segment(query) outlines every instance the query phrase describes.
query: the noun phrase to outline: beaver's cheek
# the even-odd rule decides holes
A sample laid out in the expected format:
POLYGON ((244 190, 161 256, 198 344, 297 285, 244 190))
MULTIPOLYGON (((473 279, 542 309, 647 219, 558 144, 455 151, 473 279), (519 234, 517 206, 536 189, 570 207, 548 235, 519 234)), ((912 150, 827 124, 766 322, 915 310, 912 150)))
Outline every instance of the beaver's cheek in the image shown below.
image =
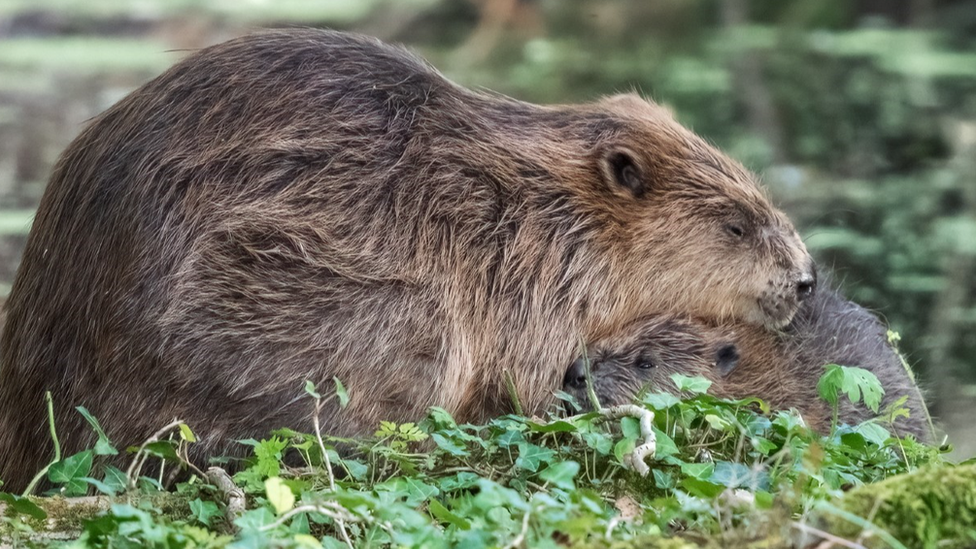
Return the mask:
POLYGON ((790 284, 770 284, 761 295, 757 302, 757 306, 761 313, 760 323, 768 328, 779 329, 789 324, 799 309, 800 301, 790 284))

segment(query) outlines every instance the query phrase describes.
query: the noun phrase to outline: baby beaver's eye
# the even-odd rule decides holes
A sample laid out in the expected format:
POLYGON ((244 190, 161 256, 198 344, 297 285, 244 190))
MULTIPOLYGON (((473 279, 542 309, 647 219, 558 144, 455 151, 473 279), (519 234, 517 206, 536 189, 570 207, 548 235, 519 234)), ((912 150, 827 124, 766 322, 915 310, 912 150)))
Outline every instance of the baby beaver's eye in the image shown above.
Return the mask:
POLYGON ((646 370, 654 368, 655 366, 652 360, 643 356, 642 358, 638 359, 637 364, 638 368, 641 369, 646 370))
POLYGON ((744 236, 745 232, 741 225, 733 223, 725 224, 725 230, 731 235, 737 238, 741 238, 744 236))

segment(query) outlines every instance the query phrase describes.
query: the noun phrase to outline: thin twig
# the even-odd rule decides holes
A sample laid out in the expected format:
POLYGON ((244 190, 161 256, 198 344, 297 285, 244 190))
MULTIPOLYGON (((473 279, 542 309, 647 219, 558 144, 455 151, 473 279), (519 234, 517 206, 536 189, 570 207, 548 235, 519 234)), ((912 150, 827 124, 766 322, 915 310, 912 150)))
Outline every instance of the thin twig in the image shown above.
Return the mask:
MULTIPOLYGON (((316 439, 324 460, 330 491, 334 493, 336 492, 334 476, 329 455, 325 447, 322 435, 319 417, 322 405, 321 398, 315 398, 315 408, 313 418, 313 424, 316 435, 316 439)), ((336 526, 340 533, 344 541, 349 548, 353 549, 353 544, 345 527, 345 523, 342 519, 338 517, 334 519, 336 526)))
POLYGON ((528 530, 530 517, 532 508, 530 507, 525 513, 523 517, 521 532, 508 544, 502 549, 513 549, 520 546, 524 543, 528 530))
POLYGON ((146 459, 144 452, 145 448, 150 444, 159 441, 162 436, 172 429, 179 427, 183 422, 182 420, 175 420, 159 430, 155 433, 140 446, 133 459, 126 473, 128 486, 129 490, 134 490, 136 487, 137 480, 146 459))
POLYGON ((834 544, 841 545, 850 549, 866 549, 866 547, 858 543, 847 540, 803 523, 797 522, 793 522, 792 527, 807 533, 815 535, 834 544))
POLYGON ((298 514, 312 512, 327 516, 337 523, 341 521, 355 521, 356 517, 348 513, 341 513, 347 510, 338 504, 332 502, 333 509, 329 509, 322 505, 305 505, 294 508, 285 513, 275 521, 259 528, 259 531, 267 531, 279 527, 298 514))
POLYGON ((39 482, 47 473, 50 467, 61 460, 61 450, 59 440, 56 432, 53 408, 53 399, 50 391, 46 391, 45 396, 48 418, 49 427, 54 446, 54 459, 36 474, 22 494, 22 498, 31 494, 39 482))

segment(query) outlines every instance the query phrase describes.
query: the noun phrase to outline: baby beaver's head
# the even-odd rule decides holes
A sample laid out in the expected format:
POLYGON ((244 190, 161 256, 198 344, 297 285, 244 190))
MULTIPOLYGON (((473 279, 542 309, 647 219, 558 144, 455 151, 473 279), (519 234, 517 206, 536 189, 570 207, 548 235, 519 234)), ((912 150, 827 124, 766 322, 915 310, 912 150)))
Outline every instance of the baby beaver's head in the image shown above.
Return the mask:
POLYGON ((563 390, 573 396, 586 409, 591 408, 586 381, 586 364, 588 360, 595 393, 602 407, 631 403, 635 397, 647 390, 654 391, 676 392, 676 387, 670 377, 674 372, 689 376, 698 375, 716 381, 734 370, 739 360, 737 348, 730 340, 715 336, 718 331, 698 322, 669 315, 657 315, 639 319, 613 335, 594 343, 585 356, 577 359, 567 371, 564 379, 563 390))

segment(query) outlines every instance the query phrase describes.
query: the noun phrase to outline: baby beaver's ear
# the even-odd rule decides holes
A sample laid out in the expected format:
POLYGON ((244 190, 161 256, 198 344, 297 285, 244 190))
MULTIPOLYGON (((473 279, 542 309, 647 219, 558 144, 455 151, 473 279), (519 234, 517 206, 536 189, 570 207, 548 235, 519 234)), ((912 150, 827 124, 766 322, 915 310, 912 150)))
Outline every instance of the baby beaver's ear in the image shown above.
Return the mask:
POLYGON ((602 173, 609 185, 622 187, 630 192, 635 197, 639 198, 648 191, 647 175, 638 160, 638 156, 628 148, 616 146, 607 148, 602 155, 600 160, 602 173))
POLYGON ((721 376, 726 377, 737 367, 740 358, 736 346, 730 342, 725 344, 720 345, 716 354, 716 367, 721 376))

